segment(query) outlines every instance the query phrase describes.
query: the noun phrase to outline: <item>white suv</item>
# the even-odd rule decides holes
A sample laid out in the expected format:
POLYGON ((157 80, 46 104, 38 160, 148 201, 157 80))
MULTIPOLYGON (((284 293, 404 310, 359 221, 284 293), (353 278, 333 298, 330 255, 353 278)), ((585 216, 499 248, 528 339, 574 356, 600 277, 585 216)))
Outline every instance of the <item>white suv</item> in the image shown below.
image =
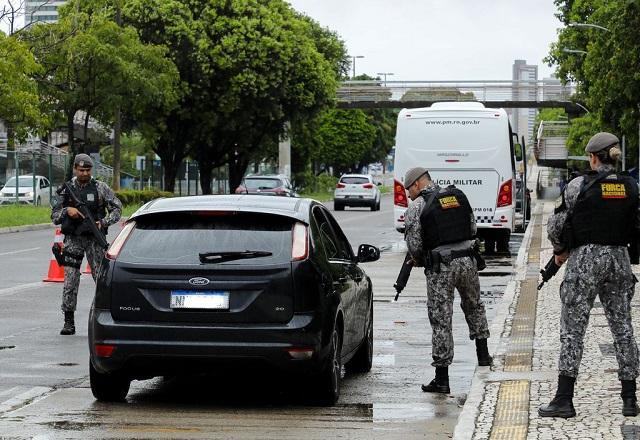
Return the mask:
MULTIPOLYGON (((31 175, 20 175, 18 181, 18 203, 41 205, 43 204, 48 205, 50 200, 50 183, 48 179, 43 176, 35 175, 35 194, 34 191, 34 177, 31 175)), ((16 203, 16 177, 11 177, 0 191, 0 204, 9 203, 16 203)))
POLYGON ((336 186, 334 193, 334 211, 344 210, 344 206, 363 207, 370 207, 371 211, 376 211, 380 209, 380 204, 381 194, 371 175, 357 174, 345 174, 340 179, 336 186))

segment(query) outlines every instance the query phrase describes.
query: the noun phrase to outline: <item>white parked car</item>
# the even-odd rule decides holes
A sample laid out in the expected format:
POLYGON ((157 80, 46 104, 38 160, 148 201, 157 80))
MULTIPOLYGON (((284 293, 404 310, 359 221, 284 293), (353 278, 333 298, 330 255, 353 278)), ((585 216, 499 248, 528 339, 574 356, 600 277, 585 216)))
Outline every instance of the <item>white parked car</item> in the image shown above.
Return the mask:
POLYGON ((344 206, 363 207, 370 207, 371 211, 376 211, 380 209, 380 204, 381 194, 371 175, 359 174, 344 174, 340 179, 336 186, 334 193, 334 211, 344 210, 344 206))
MULTIPOLYGON (((37 205, 49 204, 50 200, 50 183, 48 179, 43 176, 35 175, 35 195, 34 192, 33 175, 21 175, 18 179, 18 203, 37 205)), ((16 177, 11 177, 0 191, 0 204, 16 203, 16 177)))

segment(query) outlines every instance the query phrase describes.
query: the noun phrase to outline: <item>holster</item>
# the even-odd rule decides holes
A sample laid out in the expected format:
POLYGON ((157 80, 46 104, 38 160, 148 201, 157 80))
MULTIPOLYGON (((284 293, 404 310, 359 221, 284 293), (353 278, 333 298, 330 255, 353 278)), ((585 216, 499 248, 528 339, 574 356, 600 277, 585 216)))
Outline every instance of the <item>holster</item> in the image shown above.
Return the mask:
POLYGON ((430 251, 426 252, 426 256, 427 254, 425 269, 433 273, 439 273, 440 271, 441 259, 441 255, 437 252, 430 251))
POLYGON ((475 246, 472 250, 472 255, 476 262, 477 270, 480 271, 484 270, 486 267, 486 263, 479 251, 475 246))
POLYGON ((84 253, 73 253, 64 248, 62 253, 64 264, 61 265, 71 267, 76 269, 80 269, 84 255, 84 253))
POLYGON ((52 247, 52 252, 58 264, 58 265, 63 266, 65 265, 65 261, 64 259, 62 247, 58 244, 54 244, 52 247))

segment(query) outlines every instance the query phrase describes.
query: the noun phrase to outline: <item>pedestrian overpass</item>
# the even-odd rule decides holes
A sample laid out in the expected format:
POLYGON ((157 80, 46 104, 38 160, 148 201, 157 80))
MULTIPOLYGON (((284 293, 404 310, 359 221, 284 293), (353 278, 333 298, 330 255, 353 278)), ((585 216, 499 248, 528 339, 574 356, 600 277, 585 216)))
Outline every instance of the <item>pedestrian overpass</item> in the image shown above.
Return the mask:
POLYGON ((342 109, 389 108, 408 108, 427 107, 435 102, 450 101, 462 102, 466 101, 483 103, 486 107, 505 108, 564 108, 569 116, 579 115, 585 112, 584 106, 571 100, 575 90, 574 85, 562 85, 558 79, 547 79, 543 80, 512 80, 472 81, 385 81, 381 80, 365 81, 343 81, 337 92, 337 106, 342 109))

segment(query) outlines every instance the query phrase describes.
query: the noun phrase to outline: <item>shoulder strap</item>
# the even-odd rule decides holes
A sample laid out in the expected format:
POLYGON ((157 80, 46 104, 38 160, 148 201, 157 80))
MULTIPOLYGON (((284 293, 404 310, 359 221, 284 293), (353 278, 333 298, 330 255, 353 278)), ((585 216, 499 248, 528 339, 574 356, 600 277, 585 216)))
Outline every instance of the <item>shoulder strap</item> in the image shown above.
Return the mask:
POLYGON ((603 171, 599 173, 593 178, 593 179, 588 182, 586 181, 586 177, 585 179, 582 186, 577 198, 577 200, 592 186, 596 183, 607 177, 608 175, 613 174, 615 174, 615 171, 612 173, 612 171, 603 171))
POLYGON ((439 190, 439 188, 435 188, 433 192, 429 198, 424 200, 426 200, 426 202, 423 208, 422 212, 428 212, 439 190))

